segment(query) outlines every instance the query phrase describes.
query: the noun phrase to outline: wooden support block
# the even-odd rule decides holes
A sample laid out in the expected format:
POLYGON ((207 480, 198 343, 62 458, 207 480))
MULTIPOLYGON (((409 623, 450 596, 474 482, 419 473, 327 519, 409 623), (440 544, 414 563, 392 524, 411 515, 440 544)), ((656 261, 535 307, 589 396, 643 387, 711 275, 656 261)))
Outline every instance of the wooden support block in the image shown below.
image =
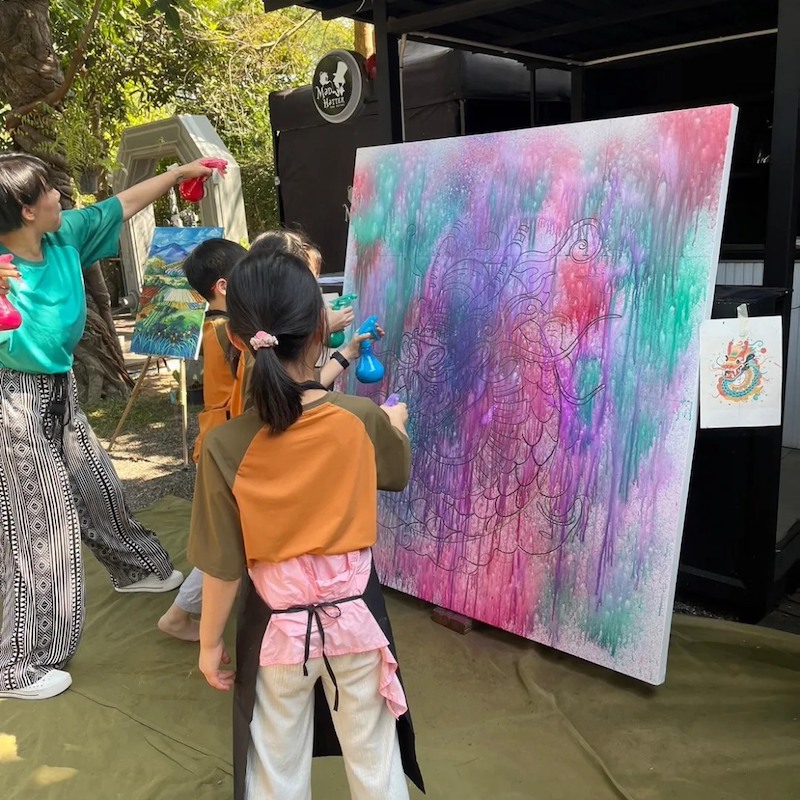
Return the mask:
POLYGON ((463 635, 468 633, 472 630, 474 623, 472 619, 452 611, 439 607, 435 607, 432 613, 432 620, 437 623, 455 631, 463 635))

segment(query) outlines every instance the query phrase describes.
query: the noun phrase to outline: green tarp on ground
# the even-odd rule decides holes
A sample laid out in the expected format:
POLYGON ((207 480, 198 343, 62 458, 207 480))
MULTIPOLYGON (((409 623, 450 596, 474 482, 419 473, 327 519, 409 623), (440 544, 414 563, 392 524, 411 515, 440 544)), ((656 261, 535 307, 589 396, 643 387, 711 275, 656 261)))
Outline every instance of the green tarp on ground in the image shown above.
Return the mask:
MULTIPOLYGON (((668 800, 793 800, 800 797, 800 636, 730 623, 682 616, 675 618, 666 685, 655 689, 500 632, 484 629, 462 636, 432 623, 427 605, 391 592, 388 598, 418 737, 419 755, 431 797, 452 800, 668 800)), ((40 702, 0 701, 0 798, 69 800, 223 800, 231 797, 230 696, 209 689, 196 668, 196 646, 168 639, 154 625, 173 596, 116 594, 98 564, 87 556, 88 624, 77 656, 72 663, 73 688, 60 697, 40 702)), ((184 500, 166 499, 139 516, 159 533, 181 567, 190 507, 184 500)), ((315 765, 315 799, 342 800, 348 796, 341 762, 330 758, 315 765)))

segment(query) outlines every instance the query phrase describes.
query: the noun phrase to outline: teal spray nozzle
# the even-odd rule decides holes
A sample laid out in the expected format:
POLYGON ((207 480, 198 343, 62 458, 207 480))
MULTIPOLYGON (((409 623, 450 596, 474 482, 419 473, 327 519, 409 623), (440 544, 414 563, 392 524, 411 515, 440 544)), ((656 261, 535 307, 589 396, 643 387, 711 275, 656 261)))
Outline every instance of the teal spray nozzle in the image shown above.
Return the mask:
POLYGON ((372 350, 373 340, 378 338, 377 326, 378 316, 371 316, 357 330, 358 335, 369 333, 373 338, 362 341, 360 345, 360 354, 356 372, 357 379, 363 383, 376 383, 383 380, 385 369, 372 350))
MULTIPOLYGON (((358 298, 357 294, 352 293, 350 294, 342 295, 331 302, 331 309, 337 311, 351 306, 353 302, 358 298)), ((334 349, 339 347, 345 342, 345 336, 343 331, 338 331, 330 334, 329 339, 329 347, 334 349)))

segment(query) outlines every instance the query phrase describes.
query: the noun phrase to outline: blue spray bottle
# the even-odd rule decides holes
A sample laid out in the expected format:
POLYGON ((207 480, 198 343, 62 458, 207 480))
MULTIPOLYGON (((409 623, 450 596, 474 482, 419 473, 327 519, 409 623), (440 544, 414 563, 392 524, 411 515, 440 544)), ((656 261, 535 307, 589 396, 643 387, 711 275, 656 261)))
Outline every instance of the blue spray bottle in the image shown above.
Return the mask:
POLYGON ((363 383, 376 383, 383 380, 385 369, 372 350, 373 340, 378 338, 377 327, 378 316, 371 316, 358 329, 357 334, 370 333, 373 338, 362 341, 360 345, 360 354, 356 372, 357 379, 363 383))

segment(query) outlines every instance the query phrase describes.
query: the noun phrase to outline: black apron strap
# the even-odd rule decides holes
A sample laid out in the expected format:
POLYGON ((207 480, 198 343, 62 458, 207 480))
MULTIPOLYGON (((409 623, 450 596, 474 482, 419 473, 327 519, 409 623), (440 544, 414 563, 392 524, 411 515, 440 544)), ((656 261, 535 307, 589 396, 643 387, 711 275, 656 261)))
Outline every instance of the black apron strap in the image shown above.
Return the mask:
MULTIPOLYGON (((236 668, 234 703, 234 800, 245 800, 246 773, 251 739, 250 724, 254 707, 261 645, 272 611, 258 594, 247 571, 245 571, 240 601, 240 612, 237 629, 236 668)), ((322 681, 318 680, 314 686, 315 698, 313 752, 315 757, 343 755, 333 722, 331 711, 323 690, 322 681)), ((416 757, 414 731, 410 713, 408 710, 397 722, 397 727, 404 770, 409 779, 424 793, 424 783, 416 757)), ((388 639, 391 652, 397 660, 396 648, 374 562, 370 577, 362 599, 388 639)), ((401 669, 396 673, 402 684, 401 669)))
POLYGON ((314 621, 320 636, 323 662, 327 672, 333 684, 335 692, 333 712, 338 712, 339 700, 339 691, 337 679, 325 652, 325 635, 321 617, 321 613, 333 619, 338 618, 341 613, 340 604, 362 599, 362 594, 333 601, 302 606, 295 606, 284 609, 272 609, 272 615, 296 613, 308 613, 304 650, 303 675, 308 678, 307 663, 310 657, 311 639, 314 621))

